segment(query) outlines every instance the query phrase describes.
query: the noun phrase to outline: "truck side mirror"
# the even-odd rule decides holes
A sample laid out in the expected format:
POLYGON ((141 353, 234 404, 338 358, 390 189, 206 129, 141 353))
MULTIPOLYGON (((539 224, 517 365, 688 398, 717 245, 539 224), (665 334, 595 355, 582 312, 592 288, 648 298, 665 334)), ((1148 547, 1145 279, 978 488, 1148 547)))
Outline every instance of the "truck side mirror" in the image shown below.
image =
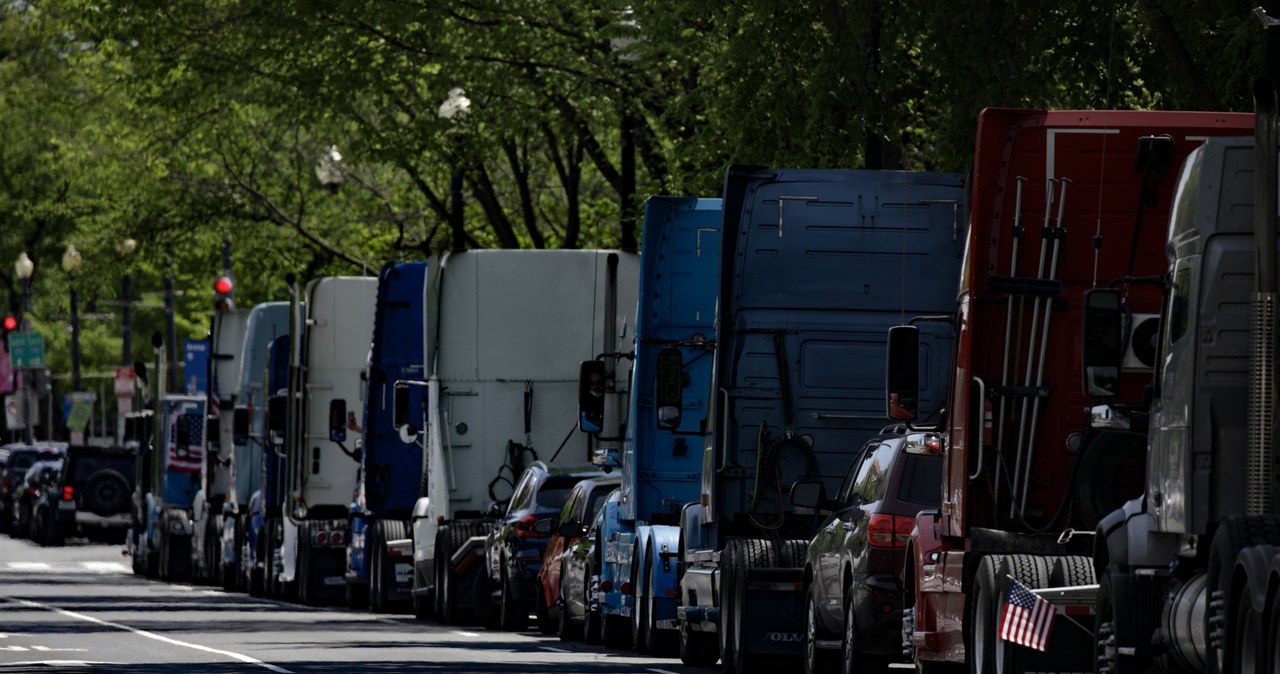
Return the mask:
POLYGON ((267 420, 268 424, 269 440, 274 445, 282 444, 285 439, 287 407, 287 395, 276 395, 268 398, 267 420))
POLYGON ((1095 398, 1110 398, 1118 394, 1120 369, 1123 357, 1123 321, 1122 300, 1119 291, 1112 289, 1094 289, 1086 292, 1084 298, 1083 332, 1082 341, 1083 387, 1086 394, 1095 398))
POLYGON ((683 354, 679 348, 669 347, 659 351, 657 355, 656 382, 656 413, 658 429, 673 430, 680 426, 682 418, 682 392, 684 385, 684 376, 683 354))
POLYGON ((233 420, 232 440, 234 445, 247 445, 250 433, 250 417, 248 408, 244 407, 238 407, 234 409, 232 414, 233 420))
POLYGON ((345 399, 334 399, 330 401, 329 410, 329 434, 331 441, 340 443, 346 441, 346 423, 347 411, 345 399))
POLYGON ((579 389, 579 428, 582 432, 593 433, 600 433, 603 429, 605 378, 606 371, 605 364, 602 360, 582 361, 580 368, 579 389))
POLYGON ((919 329, 914 326, 896 326, 889 329, 887 349, 886 369, 887 418, 897 421, 914 421, 918 415, 919 381, 919 329))

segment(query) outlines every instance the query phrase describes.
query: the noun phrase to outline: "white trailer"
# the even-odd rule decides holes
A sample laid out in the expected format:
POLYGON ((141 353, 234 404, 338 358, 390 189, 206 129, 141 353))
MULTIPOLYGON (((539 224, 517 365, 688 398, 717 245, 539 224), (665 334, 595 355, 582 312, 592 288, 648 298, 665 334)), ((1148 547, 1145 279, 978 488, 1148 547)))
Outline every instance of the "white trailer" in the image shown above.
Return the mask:
POLYGON ((287 444, 287 474, 279 581, 295 584, 299 601, 310 604, 345 598, 345 542, 348 534, 346 517, 358 483, 359 458, 355 442, 359 434, 348 427, 363 403, 364 387, 360 377, 365 365, 372 332, 377 286, 375 277, 326 277, 309 281, 305 291, 305 320, 294 322, 290 375, 287 444))
MULTIPOLYGON (((433 612, 441 622, 456 623, 488 610, 489 594, 476 582, 483 577, 484 536, 494 521, 496 505, 508 499, 524 467, 538 459, 554 466, 590 464, 595 443, 620 442, 620 438, 593 437, 578 431, 579 369, 583 361, 621 350, 619 343, 605 343, 607 302, 634 312, 639 268, 638 255, 611 251, 539 250, 483 250, 442 256, 429 262, 426 289, 425 351, 426 371, 425 394, 418 396, 402 386, 398 407, 412 410, 409 424, 423 431, 426 495, 414 505, 411 542, 414 561, 413 595, 415 615, 423 616, 433 612), (608 275, 616 275, 616 297, 607 298, 608 275), (421 408, 411 406, 408 400, 421 400, 421 408)), ((618 314, 611 333, 630 339, 625 326, 634 325, 634 313, 618 314)))

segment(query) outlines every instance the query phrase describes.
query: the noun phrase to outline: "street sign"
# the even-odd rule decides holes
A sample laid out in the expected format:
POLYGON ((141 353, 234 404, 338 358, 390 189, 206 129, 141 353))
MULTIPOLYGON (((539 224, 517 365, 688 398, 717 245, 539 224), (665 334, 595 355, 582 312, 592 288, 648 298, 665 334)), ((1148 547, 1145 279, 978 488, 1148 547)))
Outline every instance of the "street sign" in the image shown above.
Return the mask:
POLYGON ((136 379, 135 373, 132 366, 122 366, 115 369, 114 388, 115 395, 118 397, 132 397, 134 394, 136 379))
POLYGON ((12 359, 12 366, 16 368, 45 368, 45 344, 43 334, 36 332, 10 332, 8 348, 12 359))
POLYGON ((185 377, 185 390, 188 395, 195 395, 207 392, 210 341, 206 339, 197 340, 187 339, 185 343, 184 373, 185 377))
POLYGON ((4 397, 6 423, 6 427, 10 430, 18 430, 24 428, 22 410, 23 406, 23 402, 20 395, 15 394, 4 397))
POLYGON ((97 396, 91 392, 73 392, 67 394, 64 406, 64 412, 67 428, 74 431, 83 431, 88 425, 92 419, 93 405, 97 396))

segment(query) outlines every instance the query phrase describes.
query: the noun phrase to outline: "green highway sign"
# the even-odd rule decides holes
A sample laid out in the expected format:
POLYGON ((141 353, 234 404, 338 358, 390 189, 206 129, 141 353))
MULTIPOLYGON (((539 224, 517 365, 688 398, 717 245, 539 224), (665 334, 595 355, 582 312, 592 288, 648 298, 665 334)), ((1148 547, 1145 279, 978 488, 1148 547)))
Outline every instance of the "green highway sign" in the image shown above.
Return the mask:
POLYGON ((45 344, 43 335, 36 332, 23 333, 18 331, 8 335, 8 348, 14 368, 43 368, 45 364, 45 344))

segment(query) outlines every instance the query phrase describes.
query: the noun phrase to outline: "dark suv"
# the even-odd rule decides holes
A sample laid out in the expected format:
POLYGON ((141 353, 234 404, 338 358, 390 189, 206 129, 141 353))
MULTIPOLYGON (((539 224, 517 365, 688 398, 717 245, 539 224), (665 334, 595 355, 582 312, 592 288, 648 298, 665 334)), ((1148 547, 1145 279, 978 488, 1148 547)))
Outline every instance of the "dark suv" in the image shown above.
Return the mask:
POLYGON ((118 544, 124 542, 130 524, 131 498, 134 489, 136 468, 134 450, 118 447, 74 446, 69 448, 57 480, 46 488, 45 497, 37 501, 33 515, 36 526, 46 528, 40 542, 58 544, 67 536, 83 536, 92 541, 118 544))
POLYGON ((29 532, 15 530, 19 514, 14 508, 16 492, 20 487, 27 472, 37 461, 61 458, 65 452, 65 443, 39 443, 35 445, 8 445, 9 453, 7 460, 0 468, 0 530, 19 536, 25 536, 29 532))
POLYGON ((938 435, 918 432, 887 432, 870 439, 860 450, 834 499, 828 499, 818 483, 806 483, 812 487, 807 498, 797 488, 792 499, 796 506, 814 507, 826 516, 809 546, 807 556, 804 649, 806 671, 838 671, 883 672, 893 660, 901 660, 902 592, 898 576, 905 562, 905 547, 919 510, 940 506, 943 463, 938 435), (839 645, 839 652, 822 647, 839 645))
POLYGON ((507 631, 527 628, 529 615, 533 608, 534 586, 550 536, 549 529, 536 530, 535 525, 539 520, 558 517, 574 486, 583 479, 604 477, 604 473, 593 467, 550 467, 538 460, 525 470, 516 486, 505 512, 486 538, 485 559, 489 587, 499 590, 500 601, 496 618, 496 624, 507 631))

